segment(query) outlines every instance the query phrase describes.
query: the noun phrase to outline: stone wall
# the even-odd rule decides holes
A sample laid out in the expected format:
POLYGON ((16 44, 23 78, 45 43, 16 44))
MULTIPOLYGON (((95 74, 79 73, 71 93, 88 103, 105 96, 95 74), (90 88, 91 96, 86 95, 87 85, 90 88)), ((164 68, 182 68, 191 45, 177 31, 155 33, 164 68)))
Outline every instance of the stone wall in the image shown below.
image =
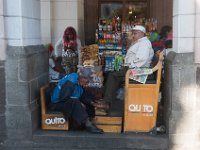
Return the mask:
POLYGON ((5 119, 5 104, 6 106, 5 97, 5 63, 4 61, 0 61, 0 146, 1 144, 5 138, 6 137, 6 133, 5 130, 6 132, 5 119))
POLYGON ((200 111, 199 107, 200 99, 199 100, 200 94, 200 64, 194 64, 194 53, 179 53, 170 52, 165 61, 165 70, 164 89, 165 107, 166 113, 165 117, 166 123, 168 129, 168 133, 170 141, 170 149, 173 150, 181 150, 179 149, 186 150, 190 149, 193 150, 200 149, 200 127, 198 123, 200 116, 200 111))
POLYGON ((7 47, 7 59, 5 64, 6 88, 6 110, 5 114, 6 118, 7 136, 8 141, 28 141, 32 139, 33 132, 38 128, 40 124, 40 120, 39 97, 39 88, 48 82, 48 54, 46 49, 41 45, 37 46, 15 47, 7 47))

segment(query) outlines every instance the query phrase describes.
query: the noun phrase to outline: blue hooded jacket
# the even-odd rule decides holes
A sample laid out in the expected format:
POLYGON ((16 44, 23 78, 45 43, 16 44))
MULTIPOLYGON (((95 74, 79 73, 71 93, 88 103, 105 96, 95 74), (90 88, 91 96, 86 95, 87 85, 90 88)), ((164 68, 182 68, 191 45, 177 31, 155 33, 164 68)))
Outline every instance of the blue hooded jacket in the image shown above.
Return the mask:
POLYGON ((76 73, 72 73, 67 75, 59 81, 56 87, 55 87, 51 96, 51 101, 52 103, 56 103, 60 101, 60 94, 62 86, 68 81, 71 81, 69 82, 73 83, 74 87, 73 85, 73 92, 70 96, 70 98, 79 99, 83 93, 83 89, 79 84, 78 78, 79 78, 78 74, 76 73))

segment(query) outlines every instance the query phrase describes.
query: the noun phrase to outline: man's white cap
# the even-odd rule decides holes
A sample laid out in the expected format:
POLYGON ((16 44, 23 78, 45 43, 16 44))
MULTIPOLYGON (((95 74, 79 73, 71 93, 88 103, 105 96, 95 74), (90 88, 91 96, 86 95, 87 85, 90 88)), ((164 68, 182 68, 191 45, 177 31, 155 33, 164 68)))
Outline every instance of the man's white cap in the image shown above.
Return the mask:
POLYGON ((141 25, 137 25, 133 27, 132 30, 136 30, 140 31, 144 33, 146 33, 146 31, 145 27, 144 27, 141 25))

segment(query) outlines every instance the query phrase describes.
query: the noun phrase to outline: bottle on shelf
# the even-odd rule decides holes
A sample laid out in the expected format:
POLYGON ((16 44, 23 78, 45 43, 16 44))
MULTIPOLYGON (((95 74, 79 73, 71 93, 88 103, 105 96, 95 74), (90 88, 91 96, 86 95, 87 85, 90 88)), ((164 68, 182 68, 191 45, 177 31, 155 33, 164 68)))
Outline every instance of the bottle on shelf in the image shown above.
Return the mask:
POLYGON ((95 42, 98 43, 99 37, 98 29, 96 29, 95 36, 95 42))

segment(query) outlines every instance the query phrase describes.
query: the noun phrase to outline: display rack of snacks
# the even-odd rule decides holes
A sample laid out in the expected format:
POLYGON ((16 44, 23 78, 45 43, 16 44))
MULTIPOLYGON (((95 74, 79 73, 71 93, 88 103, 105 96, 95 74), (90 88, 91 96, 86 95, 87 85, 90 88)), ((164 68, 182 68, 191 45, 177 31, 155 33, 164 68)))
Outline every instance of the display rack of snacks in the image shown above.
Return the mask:
POLYGON ((115 55, 119 55, 122 54, 124 45, 123 42, 126 40, 122 39, 126 37, 122 35, 122 25, 121 18, 117 16, 116 16, 111 19, 100 19, 99 18, 98 29, 96 29, 96 43, 98 44, 99 48, 99 56, 101 64, 102 65, 104 66, 104 71, 114 71, 115 61, 115 55))
POLYGON ((101 51, 108 50, 115 50, 120 51, 122 48, 122 41, 121 24, 121 19, 119 17, 115 17, 112 19, 101 19, 99 20, 98 29, 96 31, 96 42, 97 42, 99 46, 99 50, 101 51))

